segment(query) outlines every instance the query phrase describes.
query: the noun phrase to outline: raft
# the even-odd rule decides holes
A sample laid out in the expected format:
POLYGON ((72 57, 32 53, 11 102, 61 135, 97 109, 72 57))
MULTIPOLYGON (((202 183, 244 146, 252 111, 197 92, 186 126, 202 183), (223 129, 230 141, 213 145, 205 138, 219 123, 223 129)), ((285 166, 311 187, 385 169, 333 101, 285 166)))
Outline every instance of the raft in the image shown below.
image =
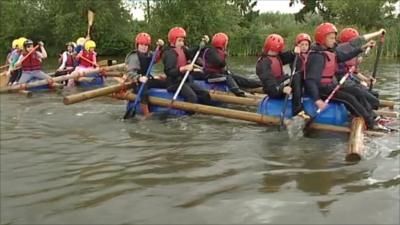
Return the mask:
MULTIPOLYGON (((89 78, 93 78, 93 80, 91 81, 83 81, 77 82, 77 86, 81 87, 85 89, 96 88, 104 86, 104 77, 97 73, 98 74, 92 74, 85 77, 89 78)), ((48 91, 52 89, 49 85, 43 85, 41 86, 28 88, 28 91, 35 92, 48 91)), ((34 78, 30 80, 27 83, 35 82, 41 80, 39 79, 34 78)))
MULTIPOLYGON (((341 126, 350 126, 350 114, 342 103, 331 102, 325 110, 316 118, 315 122, 322 124, 341 126)), ((265 97, 259 104, 257 109, 257 113, 275 117, 280 117, 283 105, 284 99, 277 99, 265 97)), ((214 90, 228 92, 229 90, 225 83, 226 82, 214 83, 210 83, 200 80, 196 80, 195 83, 207 90, 214 90)), ((179 116, 188 115, 185 111, 175 109, 171 109, 160 106, 150 105, 149 110, 154 113, 163 113, 167 112, 172 115, 179 116)), ((174 93, 163 89, 156 89, 154 88, 149 90, 149 96, 156 97, 172 100, 174 93)), ((306 113, 311 116, 315 116, 317 108, 311 99, 306 96, 303 100, 303 106, 306 113)), ((289 98, 285 117, 289 119, 293 116, 291 111, 292 105, 291 101, 289 98)), ((212 101, 214 106, 223 106, 221 102, 212 101)), ((178 101, 185 101, 183 97, 178 97, 178 101)), ((138 107, 136 112, 140 112, 138 107)))

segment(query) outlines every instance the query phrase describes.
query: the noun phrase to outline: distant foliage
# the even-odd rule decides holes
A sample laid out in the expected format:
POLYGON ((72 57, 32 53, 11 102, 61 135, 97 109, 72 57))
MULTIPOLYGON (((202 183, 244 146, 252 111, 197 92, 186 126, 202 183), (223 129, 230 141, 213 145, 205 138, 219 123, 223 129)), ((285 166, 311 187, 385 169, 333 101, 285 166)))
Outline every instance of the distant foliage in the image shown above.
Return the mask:
POLYGON ((322 22, 327 21, 335 23, 339 30, 349 26, 358 28, 363 33, 376 30, 383 27, 388 29, 383 55, 393 57, 400 56, 400 16, 393 13, 393 4, 397 0, 292 0, 291 4, 304 3, 305 7, 298 14, 261 13, 254 11, 257 1, 253 0, 148 0, 0 0, 0 14, 2 18, 0 25, 0 54, 4 55, 9 50, 12 40, 21 36, 29 37, 35 41, 43 40, 50 54, 56 54, 64 50, 64 44, 87 34, 87 13, 89 9, 95 12, 95 19, 91 35, 97 46, 97 52, 103 55, 124 55, 133 48, 133 42, 135 35, 139 32, 149 32, 152 36, 154 44, 159 37, 167 43, 167 33, 171 27, 180 26, 186 29, 188 37, 186 42, 190 46, 197 45, 204 34, 211 36, 218 32, 226 32, 229 37, 229 51, 231 55, 259 55, 266 37, 273 32, 284 36, 287 49, 292 49, 295 36, 301 32, 309 33, 313 38, 315 27, 322 22), (145 12, 145 21, 139 21, 133 20, 129 10, 133 7, 142 8, 145 12))

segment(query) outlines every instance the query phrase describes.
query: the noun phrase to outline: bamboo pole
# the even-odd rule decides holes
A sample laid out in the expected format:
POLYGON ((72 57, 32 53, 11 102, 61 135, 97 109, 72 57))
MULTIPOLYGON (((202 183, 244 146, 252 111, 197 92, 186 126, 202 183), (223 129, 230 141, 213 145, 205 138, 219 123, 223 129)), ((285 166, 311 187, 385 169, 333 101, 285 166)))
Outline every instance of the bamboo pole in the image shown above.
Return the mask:
POLYGON ((72 104, 91 99, 98 97, 107 95, 120 91, 124 89, 128 89, 132 87, 133 83, 129 82, 124 83, 96 89, 72 95, 71 95, 64 97, 63 102, 66 106, 72 104))
POLYGON ((353 119, 351 126, 351 131, 349 137, 348 147, 346 157, 345 156, 346 161, 353 162, 357 162, 361 160, 361 158, 363 151, 364 147, 363 143, 365 126, 364 120, 360 117, 357 117, 353 119))
POLYGON ((9 87, 0 88, 0 93, 15 92, 17 91, 40 86, 49 84, 49 81, 52 82, 58 82, 70 79, 73 79, 99 72, 105 72, 118 69, 125 68, 125 64, 118 64, 112 66, 100 68, 90 69, 86 71, 75 71, 68 75, 65 75, 53 78, 51 80, 46 80, 48 79, 28 83, 24 84, 16 85, 9 87))

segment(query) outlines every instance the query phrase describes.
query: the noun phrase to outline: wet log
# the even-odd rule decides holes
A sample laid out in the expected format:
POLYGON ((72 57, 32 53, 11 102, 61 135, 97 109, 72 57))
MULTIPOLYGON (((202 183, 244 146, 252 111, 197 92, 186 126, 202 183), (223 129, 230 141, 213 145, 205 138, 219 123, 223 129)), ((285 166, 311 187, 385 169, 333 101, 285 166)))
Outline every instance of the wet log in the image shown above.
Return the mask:
POLYGON ((355 117, 352 121, 351 125, 347 152, 346 157, 346 161, 351 162, 357 162, 361 160, 363 151, 364 149, 364 143, 363 145, 364 135, 365 125, 364 120, 360 117, 355 117))

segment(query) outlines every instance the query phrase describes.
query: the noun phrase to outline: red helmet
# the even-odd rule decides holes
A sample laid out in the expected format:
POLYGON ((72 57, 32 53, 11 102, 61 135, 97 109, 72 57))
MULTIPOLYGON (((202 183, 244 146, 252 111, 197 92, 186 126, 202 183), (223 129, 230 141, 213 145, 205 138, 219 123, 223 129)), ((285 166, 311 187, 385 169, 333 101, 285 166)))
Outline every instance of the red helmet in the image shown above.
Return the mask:
POLYGON ((151 45, 151 36, 147 33, 142 32, 142 33, 137 34, 136 39, 135 37, 135 42, 136 46, 140 44, 143 45, 151 45))
POLYGON ((224 33, 219 33, 215 34, 212 38, 211 44, 215 47, 218 48, 225 48, 226 44, 227 44, 229 39, 227 35, 224 33))
POLYGON ((186 31, 181 27, 175 27, 171 29, 170 30, 168 34, 168 40, 170 44, 175 44, 177 38, 186 38, 186 31))
POLYGON ((340 33, 338 38, 341 43, 349 42, 350 40, 354 39, 354 38, 359 36, 359 34, 357 30, 352 28, 344 28, 340 33))
POLYGON ((305 40, 309 42, 310 45, 312 41, 311 42, 311 38, 308 34, 304 33, 301 33, 297 35, 295 41, 295 43, 296 45, 300 43, 300 42, 305 40))
POLYGON ((267 52, 270 50, 278 52, 282 52, 282 51, 284 48, 284 40, 280 35, 276 34, 271 34, 265 39, 264 46, 264 51, 267 52))
POLYGON ((316 43, 320 44, 324 44, 326 35, 327 35, 330 33, 336 33, 337 35, 337 30, 335 26, 333 24, 329 23, 322 23, 316 28, 315 33, 315 39, 316 43))

